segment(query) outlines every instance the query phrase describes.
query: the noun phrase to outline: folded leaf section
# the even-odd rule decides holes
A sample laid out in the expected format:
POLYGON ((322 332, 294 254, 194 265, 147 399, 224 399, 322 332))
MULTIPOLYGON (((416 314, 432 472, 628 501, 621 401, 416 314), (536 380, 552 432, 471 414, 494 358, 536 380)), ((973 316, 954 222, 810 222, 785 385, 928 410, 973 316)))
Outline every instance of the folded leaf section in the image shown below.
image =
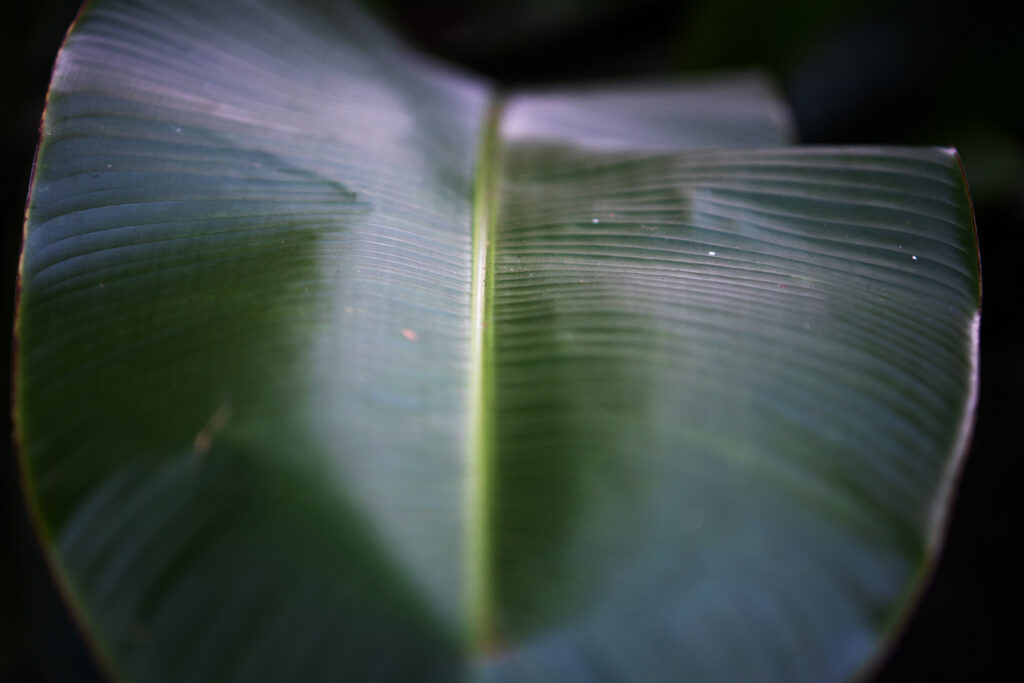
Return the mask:
POLYGON ((781 146, 792 142, 795 135, 791 114, 766 77, 754 72, 740 72, 712 76, 594 84, 584 86, 518 91, 509 96, 501 127, 502 139, 508 144, 545 142, 549 144, 601 151, 677 151, 690 149, 781 146))
POLYGON ((268 2, 111 2, 90 3, 70 34, 55 68, 27 220, 18 324, 17 421, 30 495, 62 581, 112 668, 131 680, 376 680, 448 678, 456 666, 462 616, 464 508, 473 170, 488 87, 410 53, 352 7, 313 9, 268 2))
POLYGON ((495 680, 845 680, 877 651, 913 591, 936 535, 933 507, 943 505, 973 406, 978 300, 977 252, 968 200, 956 154, 948 150, 800 148, 678 153, 603 151, 523 138, 507 146, 496 236, 493 309, 495 425, 492 508, 494 643, 526 643, 483 666, 495 680))

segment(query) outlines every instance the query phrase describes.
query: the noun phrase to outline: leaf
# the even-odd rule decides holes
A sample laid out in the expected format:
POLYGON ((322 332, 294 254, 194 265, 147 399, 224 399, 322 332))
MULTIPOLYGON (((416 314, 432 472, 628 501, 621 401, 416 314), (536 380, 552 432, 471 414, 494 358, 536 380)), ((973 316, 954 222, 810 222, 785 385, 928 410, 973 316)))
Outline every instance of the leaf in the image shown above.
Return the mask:
POLYGON ((124 680, 755 680, 838 680, 861 672, 891 635, 938 550, 946 507, 973 413, 980 280, 969 201, 956 155, 946 150, 785 147, 791 124, 759 79, 498 95, 490 85, 414 54, 347 5, 110 1, 89 4, 69 34, 55 67, 27 215, 17 322, 15 414, 27 495, 57 578, 107 668, 124 680))

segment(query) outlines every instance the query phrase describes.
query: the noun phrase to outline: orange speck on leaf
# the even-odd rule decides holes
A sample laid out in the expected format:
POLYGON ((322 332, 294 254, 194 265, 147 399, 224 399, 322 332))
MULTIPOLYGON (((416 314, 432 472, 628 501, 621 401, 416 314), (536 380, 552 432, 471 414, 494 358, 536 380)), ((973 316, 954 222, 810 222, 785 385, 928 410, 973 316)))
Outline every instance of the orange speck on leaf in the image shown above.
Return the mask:
POLYGON ((415 341, 417 338, 417 333, 413 330, 405 327, 402 331, 402 336, 411 341, 415 341))

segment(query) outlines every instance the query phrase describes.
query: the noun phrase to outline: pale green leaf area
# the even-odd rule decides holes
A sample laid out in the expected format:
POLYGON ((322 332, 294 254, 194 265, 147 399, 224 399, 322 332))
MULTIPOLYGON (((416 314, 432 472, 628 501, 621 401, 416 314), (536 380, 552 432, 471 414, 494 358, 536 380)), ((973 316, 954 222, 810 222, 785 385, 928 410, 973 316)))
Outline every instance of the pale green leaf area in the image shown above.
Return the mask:
POLYGON ((27 495, 57 579, 109 674, 124 681, 841 681, 863 674, 885 649, 934 561, 974 406, 980 277, 969 197, 955 151, 911 148, 808 148, 793 146, 790 116, 762 78, 746 75, 510 93, 412 52, 358 11, 325 3, 95 0, 74 25, 55 66, 27 215, 17 330, 15 414, 27 495))

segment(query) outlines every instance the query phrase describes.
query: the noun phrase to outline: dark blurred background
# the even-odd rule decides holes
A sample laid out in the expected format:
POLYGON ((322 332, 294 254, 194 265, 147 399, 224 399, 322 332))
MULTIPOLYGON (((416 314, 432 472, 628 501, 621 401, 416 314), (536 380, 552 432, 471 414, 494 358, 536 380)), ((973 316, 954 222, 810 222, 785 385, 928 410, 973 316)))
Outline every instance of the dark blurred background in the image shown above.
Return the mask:
MULTIPOLYGON (((423 49, 464 65, 508 86, 672 74, 755 66, 774 76, 794 112, 801 142, 815 144, 874 143, 955 146, 960 150, 974 197, 984 276, 980 403, 973 445, 965 468, 945 548, 932 581, 895 648, 876 674, 879 681, 1024 680, 1024 583, 1017 545, 1024 537, 1022 448, 1013 445, 1024 405, 1024 336, 1018 255, 1024 223, 1024 50, 1017 17, 990 0, 953 4, 918 1, 824 0, 490 0, 365 0, 369 6, 423 49)), ((0 610, 0 680, 17 683, 102 680, 50 582, 26 516, 15 459, 4 449, 0 473, 0 610)), ((24 204, 50 68, 64 32, 78 11, 78 0, 7 2, 0 23, 0 151, 0 283, 0 320, 11 320, 24 204)))

